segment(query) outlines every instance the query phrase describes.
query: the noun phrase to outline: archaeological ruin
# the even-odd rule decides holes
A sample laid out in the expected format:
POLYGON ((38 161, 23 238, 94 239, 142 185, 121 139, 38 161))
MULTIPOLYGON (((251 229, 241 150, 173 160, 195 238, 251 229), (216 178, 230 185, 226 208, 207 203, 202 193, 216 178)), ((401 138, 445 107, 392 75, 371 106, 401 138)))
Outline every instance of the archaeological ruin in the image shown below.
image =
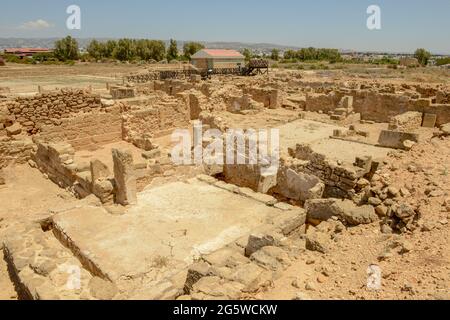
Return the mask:
MULTIPOLYGON (((47 196, 60 198, 50 205, 36 205, 26 218, 1 226, 3 252, 12 282, 20 299, 193 299, 271 299, 285 286, 300 288, 317 298, 330 298, 319 286, 331 285, 333 274, 348 267, 347 278, 351 278, 352 269, 364 281, 369 263, 363 256, 349 263, 332 254, 353 251, 340 245, 352 243, 366 246, 371 236, 395 243, 386 251, 374 253, 376 263, 383 263, 414 250, 403 238, 424 230, 438 228, 427 225, 427 206, 439 200, 439 212, 446 216, 450 209, 447 172, 433 173, 420 159, 429 155, 425 148, 431 142, 442 146, 441 164, 449 160, 450 89, 449 85, 342 77, 318 78, 303 72, 274 70, 251 77, 234 74, 208 77, 180 72, 170 75, 149 70, 123 75, 123 79, 108 82, 103 88, 41 88, 32 94, 20 94, 6 87, 0 88, 0 192, 6 199, 17 185, 18 178, 12 174, 16 168, 32 172, 35 182, 51 188, 47 196), (180 165, 173 162, 174 130, 192 132, 195 124, 203 124, 203 133, 215 128, 225 135, 229 129, 277 129, 279 133, 279 164, 275 172, 268 173, 263 170, 266 164, 260 156, 252 163, 248 136, 240 155, 247 163, 196 163, 180 165), (413 174, 426 178, 436 174, 443 182, 429 182, 424 194, 420 193, 413 174), (404 169, 392 163, 400 159, 417 159, 406 164, 409 180, 394 177, 404 169), (300 280, 282 275, 292 274, 294 267, 310 273, 300 280)), ((377 292, 345 287, 345 280, 335 280, 334 286, 347 288, 341 297, 377 298, 377 292)), ((205 134, 195 145, 205 148, 215 142, 205 134)), ((389 293, 386 298, 397 298, 407 290, 402 287, 389 293)), ((441 217, 439 231, 448 234, 445 219, 441 217)))

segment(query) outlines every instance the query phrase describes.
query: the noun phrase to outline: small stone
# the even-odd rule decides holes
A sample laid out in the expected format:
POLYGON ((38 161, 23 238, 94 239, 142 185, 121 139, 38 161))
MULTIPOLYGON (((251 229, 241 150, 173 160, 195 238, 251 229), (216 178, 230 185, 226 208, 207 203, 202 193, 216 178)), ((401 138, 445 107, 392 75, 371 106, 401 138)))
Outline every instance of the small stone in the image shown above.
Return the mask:
POLYGON ((395 198, 398 197, 399 193, 399 190, 397 188, 393 187, 389 187, 387 191, 388 191, 388 196, 393 197, 391 198, 395 198))
POLYGON ((325 283, 327 280, 326 276, 325 276, 322 274, 320 274, 317 278, 317 282, 320 283, 325 283))
POLYGON ((399 253, 401 254, 405 254, 411 252, 413 249, 413 244, 410 242, 405 240, 401 243, 401 247, 399 253))
POLYGON ((307 281, 305 285, 305 289, 309 291, 316 291, 316 284, 315 286, 314 282, 310 281, 307 281))
POLYGON ((298 292, 293 299, 294 300, 303 301, 307 301, 312 299, 306 294, 302 292, 298 292))
POLYGON ((383 202, 379 199, 374 197, 370 197, 372 198, 369 198, 368 203, 373 206, 376 207, 378 206, 383 202))
POLYGON ((392 228, 389 226, 385 224, 384 223, 381 227, 381 232, 384 234, 392 234, 393 232, 392 228))
POLYGON ((300 280, 297 278, 293 280, 291 284, 294 288, 298 288, 299 290, 300 286, 300 280))
POLYGON ((380 205, 375 208, 375 210, 376 214, 381 217, 383 217, 387 216, 388 208, 384 205, 380 205))

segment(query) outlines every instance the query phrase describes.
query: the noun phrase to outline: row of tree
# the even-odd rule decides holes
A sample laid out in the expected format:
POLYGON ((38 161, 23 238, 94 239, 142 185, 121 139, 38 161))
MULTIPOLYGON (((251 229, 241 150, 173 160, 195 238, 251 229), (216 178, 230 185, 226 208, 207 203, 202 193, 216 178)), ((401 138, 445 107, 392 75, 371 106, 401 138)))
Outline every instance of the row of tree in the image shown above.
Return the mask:
MULTIPOLYGON (((125 38, 117 41, 111 40, 104 42, 100 42, 96 40, 92 40, 88 46, 87 51, 90 57, 96 60, 109 59, 116 59, 122 61, 144 60, 145 61, 160 61, 165 58, 169 62, 173 60, 189 60, 193 54, 204 48, 203 44, 196 42, 186 42, 183 47, 183 52, 180 56, 176 40, 171 39, 167 49, 163 41, 143 39, 129 39, 125 38)), ((337 49, 319 48, 310 47, 297 50, 289 50, 285 52, 283 57, 285 61, 321 61, 338 62, 343 59, 337 49)), ((60 40, 55 43, 54 57, 61 61, 76 60, 80 58, 79 47, 76 39, 69 36, 60 40)), ((426 49, 417 49, 414 56, 418 59, 419 63, 424 66, 428 64, 431 54, 426 49)), ((278 61, 280 58, 280 53, 278 49, 273 49, 270 58, 278 61)), ((248 49, 244 49, 242 53, 248 61, 253 57, 253 53, 248 49)))
MULTIPOLYGON (((87 51, 90 57, 96 60, 109 59, 116 59, 122 61, 144 60, 145 61, 160 61, 166 58, 168 61, 177 60, 189 60, 191 56, 205 47, 201 43, 195 42, 186 42, 183 47, 183 54, 180 56, 176 40, 171 39, 167 50, 164 41, 143 39, 129 39, 125 38, 117 41, 113 40, 109 40, 105 42, 101 42, 96 40, 92 40, 87 47, 87 51)), ((65 38, 57 41, 56 40, 54 54, 57 59, 61 61, 76 60, 80 58, 79 46, 76 40, 70 36, 65 38)))

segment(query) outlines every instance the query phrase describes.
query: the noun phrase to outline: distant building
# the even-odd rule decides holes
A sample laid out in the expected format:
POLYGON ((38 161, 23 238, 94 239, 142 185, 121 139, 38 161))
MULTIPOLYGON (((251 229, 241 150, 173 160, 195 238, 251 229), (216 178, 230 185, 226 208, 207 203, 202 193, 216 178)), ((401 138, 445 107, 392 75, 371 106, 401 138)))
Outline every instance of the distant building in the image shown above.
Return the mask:
POLYGON ((51 49, 43 48, 8 48, 4 50, 4 54, 14 55, 20 58, 29 57, 31 57, 36 54, 41 53, 49 53, 53 51, 51 49))
POLYGON ((400 66, 411 67, 416 67, 420 66, 419 62, 417 58, 409 57, 401 57, 399 61, 400 66))
POLYGON ((210 69, 238 68, 245 66, 245 58, 242 54, 237 51, 233 50, 213 49, 204 49, 199 51, 191 57, 191 61, 192 65, 201 70, 210 69))

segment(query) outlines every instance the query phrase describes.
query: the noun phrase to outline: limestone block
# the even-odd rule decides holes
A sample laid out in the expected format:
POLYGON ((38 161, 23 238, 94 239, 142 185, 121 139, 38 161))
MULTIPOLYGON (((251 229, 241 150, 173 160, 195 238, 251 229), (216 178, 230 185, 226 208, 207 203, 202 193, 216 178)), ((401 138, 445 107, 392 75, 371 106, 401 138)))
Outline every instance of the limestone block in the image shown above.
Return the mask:
POLYGON ((408 141, 418 142, 419 140, 419 136, 418 134, 403 132, 391 131, 387 130, 383 130, 380 135, 378 142, 380 146, 398 149, 404 149, 406 148, 404 144, 405 141, 410 140, 408 141))
POLYGON ((106 164, 97 159, 93 159, 95 160, 91 160, 90 165, 91 175, 92 179, 95 183, 96 180, 104 178, 108 178, 111 174, 109 169, 106 164))
POLYGON ((6 130, 8 136, 12 136, 20 134, 22 131, 22 127, 19 123, 15 122, 12 126, 7 127, 6 130))
POLYGON ((291 169, 286 170, 286 176, 288 192, 290 194, 290 198, 297 200, 304 201, 311 199, 321 198, 323 194, 325 187, 324 183, 317 177, 315 176, 303 173, 298 173, 291 169))
POLYGON ((423 119, 422 127, 430 128, 434 128, 436 126, 437 116, 438 115, 434 114, 425 113, 423 119))
POLYGON ((112 152, 114 166, 115 192, 115 199, 116 203, 124 205, 131 205, 137 203, 137 188, 135 171, 133 162, 133 158, 131 152, 127 150, 123 150, 113 149, 112 152))

